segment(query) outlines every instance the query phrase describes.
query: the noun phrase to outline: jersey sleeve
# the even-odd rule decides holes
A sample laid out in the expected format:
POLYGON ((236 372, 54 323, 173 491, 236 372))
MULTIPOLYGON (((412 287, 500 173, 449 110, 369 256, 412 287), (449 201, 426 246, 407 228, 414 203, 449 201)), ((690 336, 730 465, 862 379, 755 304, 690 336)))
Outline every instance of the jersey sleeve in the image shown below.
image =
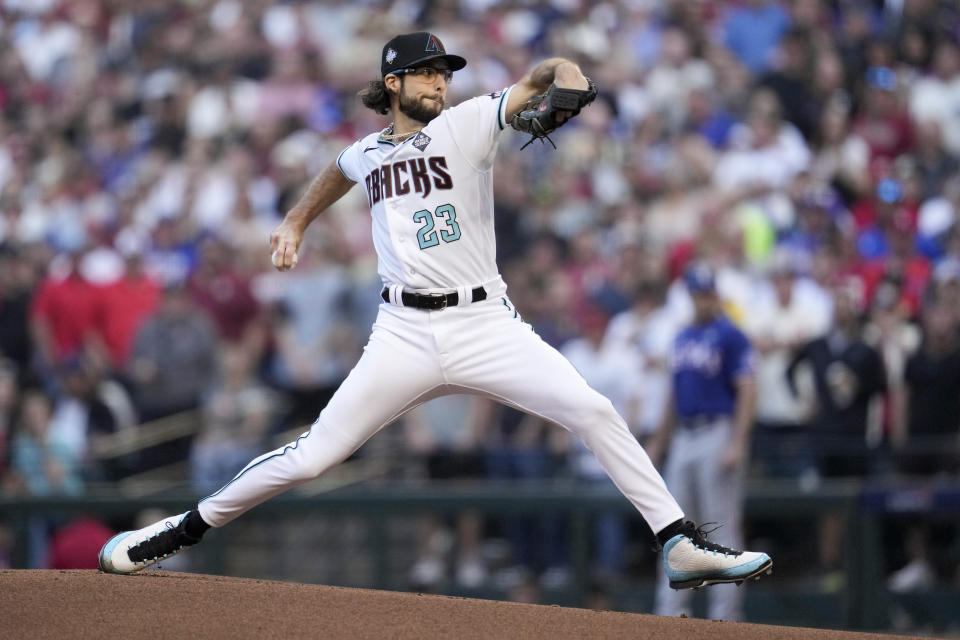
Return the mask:
POLYGON ((752 376, 755 372, 755 365, 753 348, 744 334, 735 328, 731 327, 725 342, 726 367, 730 380, 733 381, 743 376, 752 376))
POLYGON ((666 363, 667 369, 672 375, 676 375, 678 368, 678 363, 677 354, 680 346, 685 334, 685 331, 680 331, 671 339, 666 355, 666 363))
POLYGON ((359 140, 343 150, 337 157, 337 165, 344 177, 353 182, 361 182, 364 174, 361 162, 362 156, 361 145, 362 141, 359 140))
POLYGON ((452 130, 452 136, 457 146, 471 164, 479 168, 485 168, 492 165, 498 145, 500 135, 507 126, 505 115, 510 88, 467 100, 450 109, 448 113, 452 130))

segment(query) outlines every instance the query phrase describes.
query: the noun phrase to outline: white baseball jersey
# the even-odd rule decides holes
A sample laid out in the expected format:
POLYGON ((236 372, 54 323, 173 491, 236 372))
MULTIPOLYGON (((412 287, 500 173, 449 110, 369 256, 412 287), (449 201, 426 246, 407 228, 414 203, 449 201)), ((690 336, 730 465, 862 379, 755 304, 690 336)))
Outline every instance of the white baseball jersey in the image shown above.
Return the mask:
POLYGON ((373 133, 359 140, 340 154, 336 162, 346 178, 363 186, 371 209, 374 244, 379 257, 379 273, 385 285, 400 285, 413 290, 435 290, 480 285, 497 277, 493 197, 493 163, 500 135, 505 127, 505 110, 509 93, 508 89, 471 99, 444 111, 417 133, 399 144, 380 139, 380 133, 373 133))

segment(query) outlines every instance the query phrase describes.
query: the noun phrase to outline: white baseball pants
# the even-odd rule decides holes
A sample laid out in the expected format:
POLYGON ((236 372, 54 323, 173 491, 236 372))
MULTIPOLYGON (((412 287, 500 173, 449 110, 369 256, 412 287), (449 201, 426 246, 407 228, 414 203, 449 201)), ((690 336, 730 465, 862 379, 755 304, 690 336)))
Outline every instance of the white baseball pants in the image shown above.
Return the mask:
POLYGON ((655 533, 684 515, 650 460, 609 400, 589 387, 573 366, 518 317, 501 281, 488 289, 488 299, 432 312, 383 303, 362 356, 309 430, 294 442, 254 459, 231 482, 199 503, 200 516, 213 527, 223 526, 258 504, 286 490, 313 479, 351 455, 370 437, 412 408, 432 398, 453 393, 479 394, 556 423, 577 435, 594 454, 619 489, 640 512, 655 533))

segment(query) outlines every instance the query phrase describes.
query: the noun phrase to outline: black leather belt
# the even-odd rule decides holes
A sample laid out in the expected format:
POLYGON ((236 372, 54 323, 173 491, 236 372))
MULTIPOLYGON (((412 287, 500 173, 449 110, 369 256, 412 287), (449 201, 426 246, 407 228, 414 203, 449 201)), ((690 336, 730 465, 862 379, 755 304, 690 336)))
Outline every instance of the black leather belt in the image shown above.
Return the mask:
MULTIPOLYGON (((442 310, 449 306, 456 306, 459 302, 459 296, 457 292, 445 294, 441 293, 424 294, 403 290, 401 296, 403 306, 429 310, 442 310)), ((483 287, 477 287, 471 290, 471 302, 478 302, 487 299, 487 293, 483 287)), ((385 302, 390 302, 389 289, 383 288, 381 296, 385 302)))
POLYGON ((692 430, 696 430, 704 427, 711 426, 722 419, 731 418, 726 414, 698 414, 698 415, 687 417, 679 417, 676 425, 683 429, 692 430))

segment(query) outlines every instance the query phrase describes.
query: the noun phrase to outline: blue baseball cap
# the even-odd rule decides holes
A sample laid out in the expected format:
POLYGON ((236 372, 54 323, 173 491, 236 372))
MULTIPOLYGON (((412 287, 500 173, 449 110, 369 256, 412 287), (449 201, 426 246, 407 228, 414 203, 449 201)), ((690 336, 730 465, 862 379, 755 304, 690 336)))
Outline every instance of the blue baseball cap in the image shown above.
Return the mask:
POLYGON ((697 262, 690 265, 687 269, 684 275, 684 281, 687 288, 690 293, 710 293, 715 291, 715 277, 713 269, 707 264, 703 262, 697 262))
POLYGON ((870 87, 881 89, 888 91, 895 91, 897 87, 897 74, 893 69, 886 67, 876 66, 868 68, 866 75, 866 82, 870 87))
POLYGON ((889 203, 899 202, 902 198, 902 189, 899 182, 890 178, 885 178, 878 183, 877 190, 877 197, 884 202, 889 203))

